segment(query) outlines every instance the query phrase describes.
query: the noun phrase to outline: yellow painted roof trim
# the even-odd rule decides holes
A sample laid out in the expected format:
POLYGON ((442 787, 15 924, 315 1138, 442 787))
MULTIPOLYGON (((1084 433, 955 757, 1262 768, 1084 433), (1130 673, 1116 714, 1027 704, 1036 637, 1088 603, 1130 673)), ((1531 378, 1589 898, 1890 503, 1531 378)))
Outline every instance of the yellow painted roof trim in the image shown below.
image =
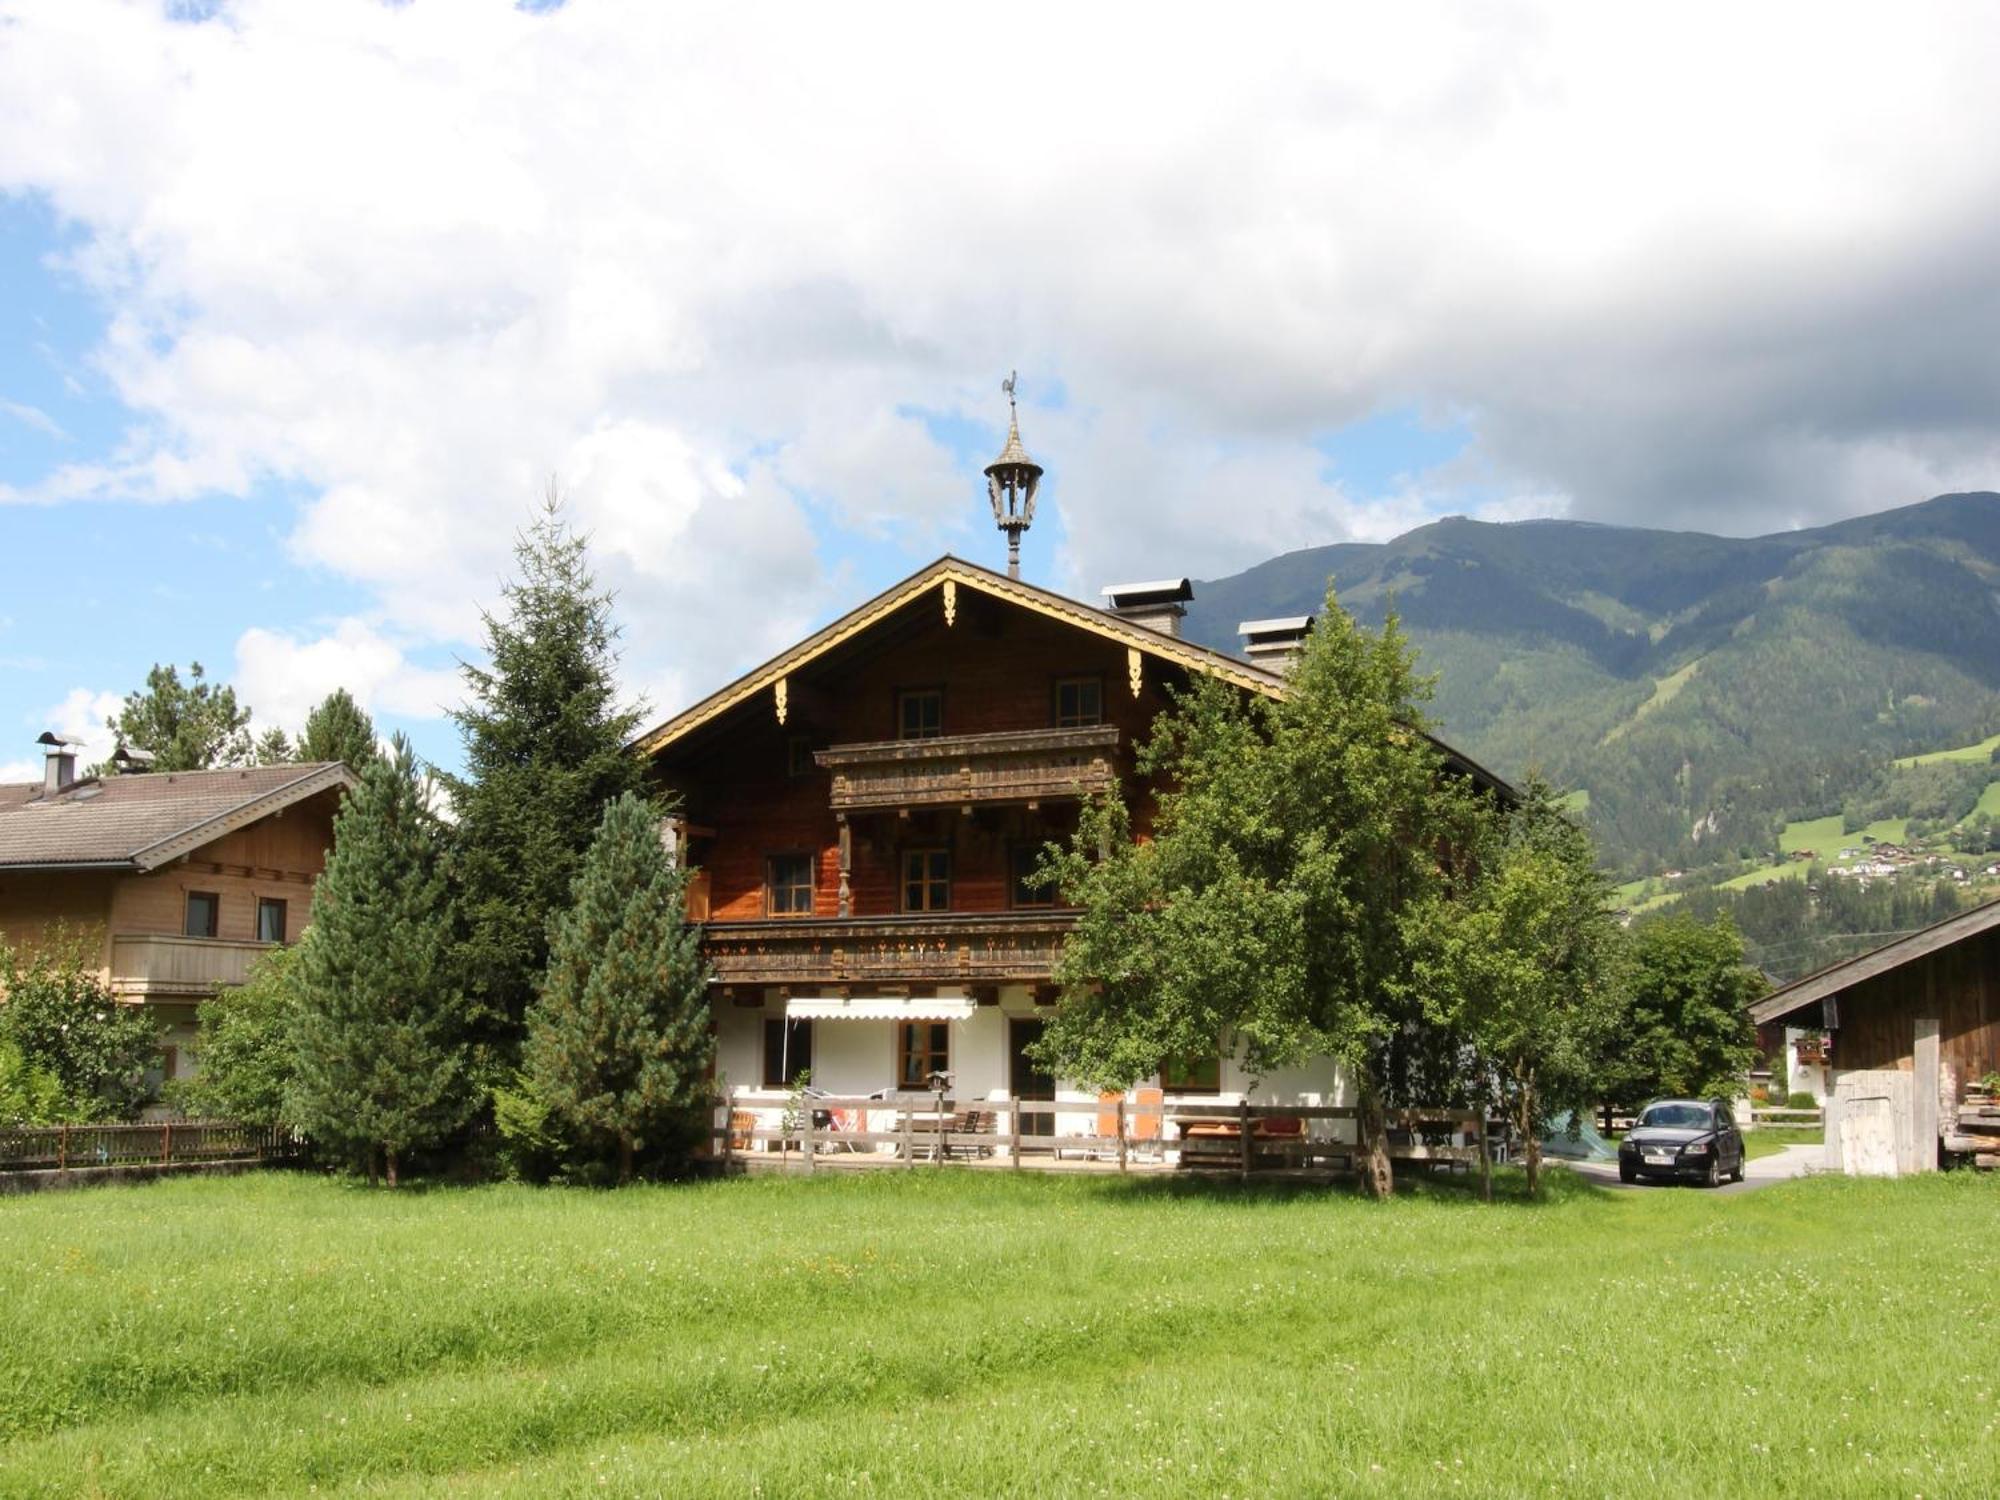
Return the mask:
POLYGON ((634 740, 632 747, 650 756, 765 690, 947 581, 998 598, 1186 668, 1276 699, 1284 693, 1283 678, 1254 665, 1130 622, 1110 613, 947 555, 862 605, 815 634, 634 740))

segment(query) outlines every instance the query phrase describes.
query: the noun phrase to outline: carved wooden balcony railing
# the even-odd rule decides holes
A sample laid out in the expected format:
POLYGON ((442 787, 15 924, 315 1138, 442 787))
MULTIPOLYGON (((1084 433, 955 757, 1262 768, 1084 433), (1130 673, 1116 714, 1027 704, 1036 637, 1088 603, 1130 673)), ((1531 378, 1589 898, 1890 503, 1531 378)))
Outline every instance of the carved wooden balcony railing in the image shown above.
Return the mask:
POLYGON ((719 982, 737 984, 838 984, 864 982, 956 983, 1039 982, 1049 980, 1062 943, 1076 921, 1074 913, 1044 912, 872 917, 841 920, 787 919, 710 923, 704 927, 704 950, 719 982))
POLYGON ((1112 785, 1116 777, 1114 755, 1120 734, 1115 725, 1024 731, 834 746, 815 753, 816 762, 833 773, 831 805, 836 812, 913 807, 1032 802, 1087 796, 1112 785))
POLYGON ((255 961, 270 950, 273 944, 161 934, 115 934, 111 941, 110 985, 114 993, 126 998, 161 998, 198 997, 213 993, 218 987, 244 983, 255 961))

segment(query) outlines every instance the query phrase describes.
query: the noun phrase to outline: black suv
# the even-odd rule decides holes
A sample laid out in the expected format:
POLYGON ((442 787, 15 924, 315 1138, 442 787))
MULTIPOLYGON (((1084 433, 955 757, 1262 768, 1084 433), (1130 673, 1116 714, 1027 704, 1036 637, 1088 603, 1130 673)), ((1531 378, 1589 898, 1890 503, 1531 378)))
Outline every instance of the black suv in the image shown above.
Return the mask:
POLYGON ((1727 1101, 1667 1099, 1648 1104, 1620 1143, 1619 1168, 1621 1182, 1631 1183, 1647 1176, 1695 1180, 1713 1188, 1725 1178, 1740 1182, 1744 1176, 1745 1145, 1727 1101))

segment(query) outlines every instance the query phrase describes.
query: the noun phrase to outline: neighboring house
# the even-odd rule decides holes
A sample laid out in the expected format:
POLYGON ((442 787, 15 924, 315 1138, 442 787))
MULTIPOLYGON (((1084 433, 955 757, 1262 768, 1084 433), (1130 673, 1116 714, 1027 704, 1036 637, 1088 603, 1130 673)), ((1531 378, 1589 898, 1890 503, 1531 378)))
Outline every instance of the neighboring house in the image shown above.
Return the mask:
POLYGON ((1828 1167, 1862 1174, 1934 1170, 1941 1144, 1956 1151, 1976 1148, 1954 1143, 1968 1086, 2000 1069, 2000 901, 1968 911, 1780 988, 1750 1008, 1759 1027, 1781 1024, 1831 1038, 1827 1060, 1831 1091, 1825 1102, 1828 1167))
POLYGON ((340 763, 77 778, 74 746, 45 734, 46 764, 43 782, 0 786, 0 940, 17 947, 37 944, 57 925, 88 937, 114 994, 155 1008, 166 1028, 162 1073, 169 1078, 189 1075, 196 1005, 219 986, 242 981, 255 958, 273 945, 296 940, 307 919, 314 882, 324 866, 341 794, 355 779, 340 763))
MULTIPOLYGON (((1248 623, 1246 661, 1180 639, 1177 625, 1193 592, 1184 578, 1108 589, 1110 608, 1097 608, 947 555, 639 738, 658 783, 682 799, 674 839, 698 873, 690 902, 715 974, 717 1065, 735 1105, 774 1127, 788 1081, 809 1066, 814 1085, 841 1096, 922 1090, 941 1072, 958 1102, 1027 1098, 1077 1103, 1057 1133, 1096 1131, 1098 1092, 1042 1072, 1026 1053, 1052 1013, 1054 963, 1076 917, 1026 880, 1041 847, 1074 834, 1083 798, 1109 786, 1122 788, 1141 838, 1153 817, 1152 787, 1134 771, 1134 754, 1175 692, 1206 675, 1250 695, 1283 696, 1285 664, 1311 626, 1309 618, 1248 623)), ((1330 1061, 1252 1078, 1222 1037, 1213 1053, 1165 1060, 1156 1082, 1171 1102, 1350 1103, 1330 1061)), ((1447 750, 1454 769, 1498 786, 1488 772, 1447 750)))

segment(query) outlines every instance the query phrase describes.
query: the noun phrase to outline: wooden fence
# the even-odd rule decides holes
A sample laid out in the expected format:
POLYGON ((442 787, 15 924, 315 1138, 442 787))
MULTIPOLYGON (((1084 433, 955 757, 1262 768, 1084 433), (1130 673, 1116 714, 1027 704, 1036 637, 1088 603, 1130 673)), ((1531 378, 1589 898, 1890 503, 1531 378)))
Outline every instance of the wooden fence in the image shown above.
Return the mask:
MULTIPOLYGON (((717 1157, 751 1164, 792 1166, 808 1172, 831 1166, 1003 1161, 1017 1169, 1047 1169, 1064 1163, 1164 1167, 1171 1150, 1180 1169, 1234 1172, 1242 1176, 1272 1173, 1351 1173, 1361 1148, 1352 1140, 1312 1130, 1312 1122, 1354 1122, 1355 1107, 1137 1102, 1124 1098, 1096 1101, 974 1100, 907 1095, 897 1098, 809 1097, 800 1101, 790 1128, 759 1125, 752 1109, 768 1113, 781 1107, 769 1100, 730 1102, 711 1131, 717 1157), (1094 1115, 1095 1132, 1064 1134, 1038 1132, 1030 1122, 1060 1115, 1094 1115), (889 1115, 888 1128, 853 1128, 837 1121, 844 1114, 876 1127, 889 1115)), ((1448 1164, 1486 1171, 1494 1159, 1488 1116, 1474 1110, 1421 1108, 1385 1111, 1392 1161, 1448 1164)))
POLYGON ((154 1123, 73 1125, 41 1127, 0 1127, 0 1172, 52 1170, 230 1161, 265 1161, 289 1159, 297 1148, 292 1138, 276 1130, 227 1121, 177 1120, 154 1123))

